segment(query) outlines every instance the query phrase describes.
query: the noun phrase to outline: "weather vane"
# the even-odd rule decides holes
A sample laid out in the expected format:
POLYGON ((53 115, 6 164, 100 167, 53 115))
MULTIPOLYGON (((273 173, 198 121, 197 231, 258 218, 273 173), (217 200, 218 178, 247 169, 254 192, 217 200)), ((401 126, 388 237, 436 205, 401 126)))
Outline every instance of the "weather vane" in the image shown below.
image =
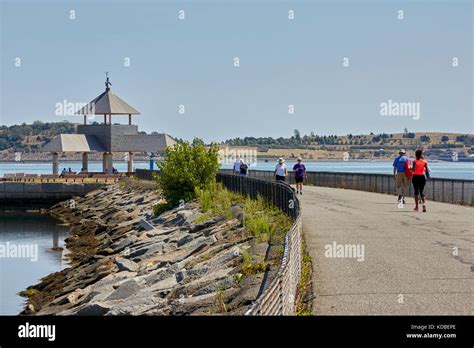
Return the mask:
POLYGON ((106 76, 106 80, 105 84, 106 88, 106 91, 110 90, 110 87, 108 87, 112 85, 109 81, 108 73, 110 72, 105 72, 106 76))

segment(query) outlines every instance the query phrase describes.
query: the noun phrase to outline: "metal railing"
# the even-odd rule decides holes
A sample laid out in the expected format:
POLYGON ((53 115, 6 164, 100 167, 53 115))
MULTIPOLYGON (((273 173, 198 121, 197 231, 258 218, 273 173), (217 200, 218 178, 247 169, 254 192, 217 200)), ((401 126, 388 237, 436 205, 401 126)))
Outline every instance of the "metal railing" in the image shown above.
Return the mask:
MULTIPOLYGON (((293 188, 289 184, 285 183, 240 176, 221 172, 216 174, 216 180, 221 183, 229 190, 254 199, 260 196, 267 202, 272 204, 286 214, 294 219, 293 224, 285 236, 284 251, 282 261, 276 276, 249 308, 245 315, 295 315, 295 306, 301 272, 302 244, 302 222, 299 202, 293 188)), ((135 176, 140 179, 151 180, 158 171, 153 171, 141 169, 136 171, 135 176)))
POLYGON ((295 312, 295 302, 301 273, 302 237, 302 226, 299 202, 294 191, 288 184, 284 183, 252 178, 230 174, 218 173, 216 177, 217 181, 221 183, 228 189, 254 199, 260 196, 264 199, 278 208, 283 212, 294 219, 293 224, 290 229, 286 234, 285 239, 284 250, 282 262, 276 276, 270 284, 257 299, 246 313, 246 315, 293 315, 295 312))
MULTIPOLYGON (((358 173, 348 172, 322 172, 306 171, 305 184, 310 185, 328 187, 349 189, 366 191, 379 193, 396 194, 395 181, 393 175, 387 174, 358 173)), ((429 200, 448 203, 468 205, 474 205, 474 180, 449 179, 441 178, 430 178, 426 183, 425 190, 426 198, 429 200)), ((249 176, 253 178, 268 180, 273 180, 273 172, 261 170, 249 170, 249 176)), ((288 183, 294 183, 294 173, 290 171, 288 179, 288 183)), ((221 169, 220 173, 232 173, 231 169, 221 169)), ((411 184, 409 187, 409 194, 413 196, 413 188, 411 184)))

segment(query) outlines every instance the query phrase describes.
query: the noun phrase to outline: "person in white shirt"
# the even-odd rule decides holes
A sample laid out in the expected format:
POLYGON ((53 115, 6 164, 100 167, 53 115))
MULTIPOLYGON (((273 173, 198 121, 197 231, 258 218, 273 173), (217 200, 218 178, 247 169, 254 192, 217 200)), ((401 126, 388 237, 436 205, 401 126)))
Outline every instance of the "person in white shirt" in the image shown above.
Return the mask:
POLYGON ((234 174, 239 175, 240 175, 240 172, 241 160, 237 157, 233 167, 234 173, 234 174))
POLYGON ((279 158, 278 162, 275 168, 274 174, 276 181, 285 181, 287 174, 288 174, 286 165, 284 162, 286 161, 282 158, 279 158))

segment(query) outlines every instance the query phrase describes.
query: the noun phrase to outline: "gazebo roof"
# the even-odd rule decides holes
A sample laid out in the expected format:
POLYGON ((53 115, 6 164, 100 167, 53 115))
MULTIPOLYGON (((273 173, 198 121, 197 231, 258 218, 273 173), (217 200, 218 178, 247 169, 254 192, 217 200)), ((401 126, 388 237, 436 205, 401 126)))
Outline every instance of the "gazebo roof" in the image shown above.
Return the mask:
POLYGON ((90 152, 94 151, 101 152, 107 151, 104 148, 96 138, 95 136, 86 135, 82 134, 60 134, 54 138, 48 143, 43 146, 40 150, 42 152, 90 152))
POLYGON ((85 106, 76 112, 76 114, 83 115, 136 115, 141 113, 132 107, 119 97, 112 93, 108 87, 106 91, 101 94, 85 106))

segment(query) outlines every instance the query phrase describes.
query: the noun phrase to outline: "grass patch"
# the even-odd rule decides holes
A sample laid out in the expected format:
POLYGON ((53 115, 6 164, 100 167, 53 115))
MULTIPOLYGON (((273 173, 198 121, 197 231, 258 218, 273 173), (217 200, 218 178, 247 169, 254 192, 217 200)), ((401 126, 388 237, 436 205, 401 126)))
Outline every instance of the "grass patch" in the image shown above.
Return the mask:
POLYGON ((214 214, 210 213, 204 213, 204 214, 196 218, 192 223, 193 225, 197 224, 210 220, 214 217, 214 214))
POLYGON ((155 217, 173 208, 166 200, 162 199, 160 199, 160 200, 152 204, 152 211, 155 217))
POLYGON ((256 199, 246 198, 240 194, 234 193, 224 188, 222 184, 214 182, 202 189, 196 189, 196 196, 200 206, 201 212, 206 213, 197 219, 195 223, 203 222, 215 216, 222 216, 227 219, 232 218, 232 206, 237 204, 243 206, 243 222, 246 232, 250 236, 254 237, 259 241, 265 241, 272 244, 277 243, 283 243, 284 237, 292 223, 292 219, 275 207, 269 204, 259 195, 256 199))
POLYGON ((268 269, 268 265, 264 262, 263 257, 262 258, 260 262, 254 262, 253 257, 248 250, 247 250, 242 253, 243 260, 243 264, 240 269, 240 273, 244 276, 246 276, 260 273, 264 272, 268 269))
POLYGON ((306 249, 305 243, 303 241, 301 246, 303 251, 303 255, 301 263, 301 273, 300 280, 298 288, 298 292, 296 300, 296 315, 301 316, 307 316, 311 315, 312 293, 312 265, 311 258, 309 254, 306 249))
POLYGON ((266 241, 272 244, 278 244, 283 243, 284 236, 290 227, 291 225, 291 218, 290 218, 275 207, 269 204, 259 195, 255 201, 249 198, 245 199, 244 214, 244 225, 248 233, 259 241, 266 241))
POLYGON ((240 195, 232 192, 225 189, 221 183, 213 182, 202 189, 196 189, 196 196, 199 203, 200 204, 200 208, 203 213, 207 213, 214 216, 217 215, 221 215, 228 219, 232 218, 232 213, 231 209, 232 205, 243 201, 243 197, 240 195))
POLYGON ((214 305, 216 308, 216 312, 219 313, 227 313, 228 311, 225 301, 225 292, 226 288, 224 287, 219 287, 216 292, 215 301, 214 300, 214 305))

